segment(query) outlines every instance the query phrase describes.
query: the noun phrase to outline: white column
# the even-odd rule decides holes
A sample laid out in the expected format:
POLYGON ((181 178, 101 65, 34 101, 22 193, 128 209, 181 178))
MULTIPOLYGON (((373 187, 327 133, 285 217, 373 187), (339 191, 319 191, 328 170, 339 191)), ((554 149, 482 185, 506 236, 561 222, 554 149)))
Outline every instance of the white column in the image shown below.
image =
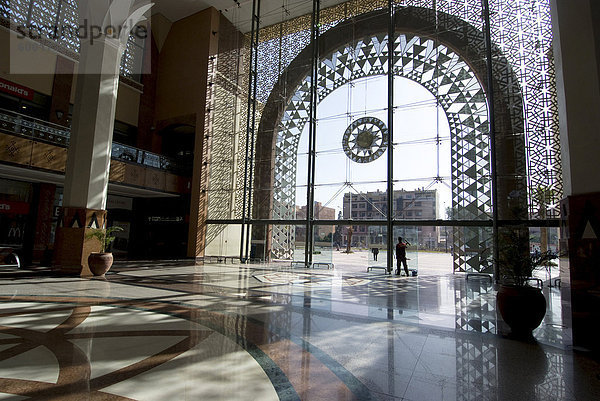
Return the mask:
POLYGON ((81 46, 71 136, 65 181, 64 206, 100 210, 105 210, 110 164, 110 159, 121 59, 131 31, 137 23, 145 19, 144 15, 153 5, 145 0, 78 0, 79 24, 79 31, 81 46))
POLYGON ((102 210, 106 209, 106 201, 114 123, 119 77, 120 62, 123 50, 120 41, 109 38, 82 41, 72 126, 65 181, 63 206, 102 210))
POLYGON ((80 59, 77 74, 75 101, 65 180, 63 207, 56 235, 54 251, 54 266, 62 271, 90 275, 87 261, 89 253, 100 250, 98 242, 86 241, 86 235, 91 229, 104 228, 106 223, 106 203, 117 96, 121 60, 131 29, 142 19, 144 13, 152 6, 147 1, 135 2, 131 0, 78 0, 80 48, 80 59))
POLYGON ((590 0, 551 0, 554 41, 554 50, 557 78, 557 90, 559 109, 561 148, 565 196, 600 192, 600 181, 596 175, 600 168, 600 158, 598 154, 600 147, 600 136, 598 132, 600 124, 600 88, 598 62, 594 37, 594 27, 590 5, 590 0))

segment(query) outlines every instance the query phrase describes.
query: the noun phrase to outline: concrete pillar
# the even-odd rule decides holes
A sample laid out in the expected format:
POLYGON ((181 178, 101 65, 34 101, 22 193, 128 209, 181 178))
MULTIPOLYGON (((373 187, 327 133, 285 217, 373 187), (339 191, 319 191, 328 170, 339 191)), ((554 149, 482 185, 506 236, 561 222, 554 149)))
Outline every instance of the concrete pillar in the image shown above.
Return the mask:
POLYGON ((144 14, 151 6, 147 4, 141 7, 133 5, 133 0, 79 0, 79 24, 88 32, 81 40, 81 47, 70 143, 68 153, 62 216, 60 217, 55 246, 55 264, 60 270, 87 275, 89 271, 87 265, 87 258, 90 252, 99 250, 86 245, 86 232, 94 228, 105 229, 106 215, 106 201, 115 113, 121 60, 131 29, 142 19, 144 14))
POLYGON ((600 158, 597 153, 600 148, 600 136, 598 132, 600 116, 596 111, 600 109, 600 82, 598 57, 600 21, 598 17, 600 9, 594 0, 551 0, 554 38, 554 50, 557 72, 557 92, 559 107, 561 150, 565 197, 561 205, 561 239, 568 249, 573 333, 574 345, 599 351, 600 345, 594 338, 600 328, 600 275, 598 268, 600 261, 600 183, 597 176, 600 169, 600 158))

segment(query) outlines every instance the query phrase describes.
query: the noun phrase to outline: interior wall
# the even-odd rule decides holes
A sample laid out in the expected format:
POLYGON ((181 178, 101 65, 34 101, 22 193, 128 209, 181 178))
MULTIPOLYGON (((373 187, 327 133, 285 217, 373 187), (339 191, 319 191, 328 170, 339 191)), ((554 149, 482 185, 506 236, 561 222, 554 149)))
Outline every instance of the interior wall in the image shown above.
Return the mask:
POLYGON ((205 144, 205 115, 210 55, 216 54, 218 49, 218 35, 219 13, 215 8, 209 8, 173 23, 164 39, 164 29, 158 39, 162 44, 159 48, 158 73, 155 108, 155 120, 158 127, 165 121, 175 121, 179 118, 187 121, 194 115, 195 137, 193 171, 191 187, 191 200, 188 239, 188 257, 200 257, 204 251, 204 239, 206 212, 206 191, 202 189, 202 179, 206 174, 204 162, 205 144))
POLYGON ((157 89, 158 69, 159 50, 156 43, 157 37, 154 33, 154 24, 152 25, 153 33, 146 40, 146 46, 144 54, 144 64, 146 68, 150 64, 150 70, 148 74, 142 75, 143 92, 140 97, 138 120, 138 128, 137 147, 151 151, 156 153, 160 153, 162 144, 161 139, 156 129, 155 112, 155 102, 157 89))
POLYGON ((70 107, 70 97, 72 90, 72 86, 73 82, 75 63, 71 60, 61 56, 57 56, 56 72, 54 76, 53 89, 49 119, 50 122, 67 127, 69 123, 69 118, 68 114, 70 107))
POLYGON ((564 298, 570 297, 571 302, 563 313, 572 317, 573 344, 581 349, 588 349, 597 353, 600 349, 596 334, 600 329, 600 313, 599 309, 600 277, 597 273, 600 262, 600 183, 595 173, 600 170, 600 160, 596 154, 600 146, 600 138, 598 134, 600 101, 600 7, 595 0, 551 0, 557 79, 557 94, 559 110, 562 159, 566 198, 561 202, 561 233, 562 251, 568 251, 567 273, 563 278, 568 284, 563 286, 562 294, 564 298))
POLYGON ((29 40, 22 40, 36 47, 36 51, 29 52, 27 57, 22 55, 17 59, 12 59, 10 54, 11 38, 16 40, 16 33, 0 26, 0 48, 4 49, 5 53, 0 58, 0 77, 4 79, 29 88, 48 96, 52 95, 54 79, 54 75, 45 73, 55 70, 57 56, 56 52, 44 47, 40 47, 39 44, 29 40), (28 66, 28 74, 10 74, 10 65, 18 62, 18 66, 28 66))
POLYGON ((594 0, 590 0, 590 5, 592 22, 594 34, 594 41, 595 45, 597 69, 598 76, 600 82, 600 2, 594 0))
POLYGON ((159 54, 157 91, 156 98, 156 121, 170 119, 179 116, 203 112, 205 103, 205 99, 207 79, 208 56, 211 32, 211 21, 216 10, 214 8, 210 8, 176 22, 172 25, 159 54))
MULTIPOLYGON (((121 82, 119 83, 115 117, 114 119, 136 127, 138 126, 141 93, 137 90, 121 82)), ((77 85, 77 64, 76 64, 71 94, 71 103, 74 103, 75 92, 74 92, 77 85)))
POLYGON ((552 0, 552 12, 554 39, 554 51, 557 69, 557 94, 559 105, 559 111, 563 174, 565 185, 564 195, 566 196, 600 192, 600 183, 595 174, 589 174, 600 170, 600 161, 596 153, 600 146, 600 137, 597 130, 600 125, 600 115, 596 112, 600 107, 600 64, 598 60, 598 6, 587 0, 552 0))
POLYGON ((122 81, 119 85, 116 108, 115 119, 116 120, 126 123, 132 126, 138 126, 138 120, 140 104, 140 92, 126 85, 125 86, 122 81))
MULTIPOLYGON (((7 54, 0 58, 0 77, 4 79, 29 88, 45 95, 52 96, 54 88, 57 60, 60 56, 53 50, 28 40, 32 46, 37 46, 35 51, 27 53, 20 53, 17 59, 12 59, 10 54, 11 38, 15 39, 17 34, 5 28, 0 28, 0 48, 7 49, 7 54), (10 74, 10 65, 18 62, 18 66, 28 66, 27 74, 10 74), (50 70, 53 74, 47 74, 50 70)), ((116 119, 134 126, 138 126, 138 120, 140 97, 139 91, 121 83, 119 87, 116 114, 116 119)), ((71 88, 69 103, 73 103, 77 77, 77 62, 75 62, 74 78, 71 88)))
POLYGON ((241 235, 241 225, 227 225, 221 228, 219 234, 214 239, 207 243, 204 253, 207 256, 232 256, 234 257, 239 256, 241 235))

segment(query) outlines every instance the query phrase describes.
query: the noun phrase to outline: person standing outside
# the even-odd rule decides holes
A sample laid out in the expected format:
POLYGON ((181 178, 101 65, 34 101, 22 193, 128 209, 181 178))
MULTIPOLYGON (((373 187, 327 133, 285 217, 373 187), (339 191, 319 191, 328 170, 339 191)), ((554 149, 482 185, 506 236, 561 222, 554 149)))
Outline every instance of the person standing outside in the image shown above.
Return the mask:
POLYGON ((377 247, 373 247, 372 249, 372 253, 374 258, 374 261, 377 261, 378 253, 379 253, 379 249, 377 247))
POLYGON ((407 243, 403 242, 403 238, 398 236, 398 242, 396 245, 396 250, 397 266, 396 275, 400 275, 401 264, 403 264, 405 272, 407 277, 409 276, 409 272, 407 264, 406 251, 407 243))

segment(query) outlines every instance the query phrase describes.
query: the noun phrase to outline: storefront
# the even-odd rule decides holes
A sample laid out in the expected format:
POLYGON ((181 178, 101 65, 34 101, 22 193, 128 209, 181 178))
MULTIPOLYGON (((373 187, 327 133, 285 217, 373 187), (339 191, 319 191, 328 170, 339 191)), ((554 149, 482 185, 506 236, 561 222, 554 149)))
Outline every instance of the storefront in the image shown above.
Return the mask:
POLYGON ((30 204, 32 200, 33 192, 33 184, 9 180, 0 179, 0 247, 5 247, 12 248, 21 258, 26 252, 29 244, 27 240, 31 234, 30 215, 30 204))
POLYGON ((123 230, 114 233, 116 238, 112 245, 112 253, 117 257, 121 257, 121 258, 129 256, 130 249, 130 234, 132 229, 133 213, 133 198, 111 195, 107 196, 108 226, 118 226, 123 230))
POLYGON ((0 200, 0 227, 2 227, 0 234, 0 247, 12 247, 18 249, 23 248, 27 222, 27 217, 29 213, 29 204, 25 202, 20 202, 0 200))
POLYGON ((51 100, 50 96, 44 95, 24 86, 0 78, 0 109, 7 110, 43 120, 48 120, 50 110, 51 100))
POLYGON ((133 235, 131 248, 136 258, 161 259, 186 258, 187 249, 187 240, 189 221, 189 197, 183 196, 174 198, 160 198, 138 199, 134 201, 135 220, 136 224, 132 231, 133 235))

